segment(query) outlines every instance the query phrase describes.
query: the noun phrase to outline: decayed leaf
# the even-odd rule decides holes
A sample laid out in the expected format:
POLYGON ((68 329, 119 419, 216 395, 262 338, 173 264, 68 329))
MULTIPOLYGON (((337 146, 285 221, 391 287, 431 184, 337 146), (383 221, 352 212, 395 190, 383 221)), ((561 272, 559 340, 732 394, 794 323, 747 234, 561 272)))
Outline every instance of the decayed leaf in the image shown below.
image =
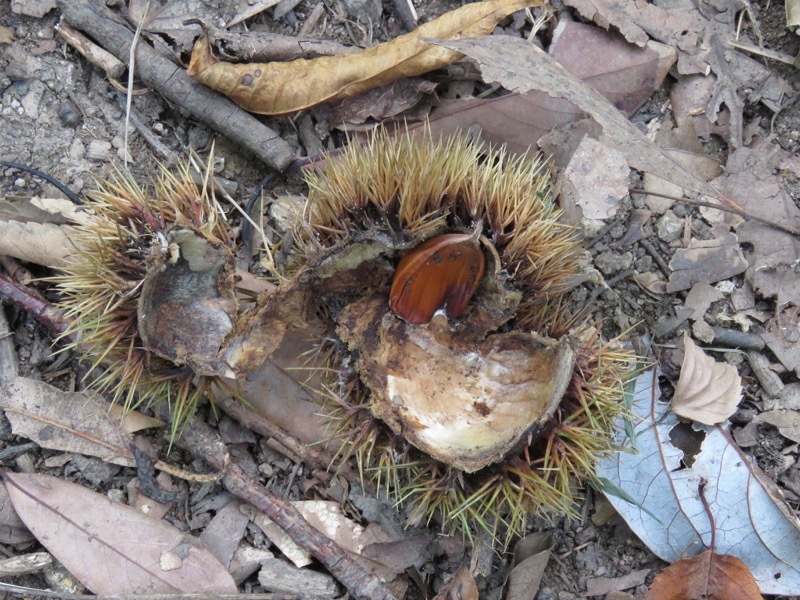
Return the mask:
POLYGON ((584 217, 591 219, 604 219, 612 217, 616 214, 622 199, 628 195, 628 181, 630 170, 623 155, 615 149, 608 147, 589 137, 584 137, 575 151, 564 173, 562 193, 566 195, 564 201, 573 202, 582 208, 584 217))
POLYGON ((701 281, 711 283, 724 280, 747 270, 748 264, 742 253, 737 236, 729 231, 726 225, 718 225, 711 228, 715 239, 707 240, 692 239, 687 248, 678 248, 669 264, 672 270, 667 287, 667 291, 672 292, 680 291, 691 288, 694 283, 701 281))
MULTIPOLYGON (((725 194, 750 214, 764 218, 800 229, 800 210, 781 179, 779 171, 785 169, 797 171, 796 159, 773 141, 765 141, 748 148, 740 148, 729 155, 724 174, 713 182, 725 194)), ((800 238, 787 232, 778 230, 762 222, 751 220, 736 227, 740 241, 752 244, 753 248, 745 276, 752 286, 765 297, 776 297, 776 304, 780 306, 800 299, 800 279, 797 275, 796 265, 800 255, 800 238)))
POLYGON ((800 0, 786 0, 785 6, 786 12, 786 22, 788 28, 795 28, 800 27, 800 0))
POLYGON ((644 584, 647 576, 650 572, 650 569, 640 569, 619 577, 594 577, 587 579, 586 586, 586 596, 605 596, 606 600, 610 600, 612 594, 619 591, 632 588, 644 584))
MULTIPOLYGON (((704 492, 716 524, 715 548, 718 553, 737 555, 750 569, 763 594, 795 594, 800 587, 800 523, 783 501, 772 494, 769 480, 740 450, 736 444, 721 427, 715 427, 704 433, 699 452, 693 452, 689 457, 671 438, 679 429, 677 416, 668 412, 668 404, 661 402, 655 372, 647 371, 638 378, 632 406, 635 416, 636 452, 618 453, 597 463, 597 476, 608 479, 625 492, 632 500, 623 500, 620 496, 606 493, 607 498, 639 538, 657 555, 665 561, 672 562, 701 551, 711 544, 709 517, 698 494, 698 485, 701 479, 707 480, 704 492)), ((618 443, 622 446, 630 443, 621 422, 618 443)))
POLYGON ((734 556, 717 554, 712 550, 708 550, 699 555, 680 560, 669 566, 656 577, 648 592, 647 600, 689 600, 694 598, 712 600, 756 600, 763 599, 756 582, 746 565, 738 558, 734 556))
POLYGON ((595 26, 562 19, 555 29, 550 54, 565 68, 580 79, 596 89, 626 115, 630 116, 660 87, 677 57, 673 48, 650 40, 643 49, 628 43, 618 35, 595 26))
POLYGON ((133 410, 125 411, 124 407, 118 404, 114 404, 109 407, 107 411, 109 416, 114 420, 114 422, 118 421, 123 431, 130 435, 144 429, 165 427, 165 422, 159 419, 148 416, 138 411, 133 410))
POLYGON ((533 600, 539 590, 540 584, 549 560, 553 544, 551 534, 546 532, 536 532, 528 535, 519 541, 514 547, 514 566, 508 576, 508 586, 505 600, 533 600))
POLYGON ((75 484, 48 475, 5 473, 6 483, 15 509, 32 533, 71 573, 93 592, 100 595, 123 595, 165 593, 197 593, 210 594, 237 593, 237 587, 227 570, 206 550, 199 547, 194 539, 163 521, 159 521, 75 484))
POLYGON ((755 422, 767 423, 776 427, 781 434, 788 439, 796 443, 800 443, 800 411, 788 409, 776 409, 774 410, 766 411, 755 416, 753 420, 755 422))
MULTIPOLYGON (((636 48, 612 34, 595 27, 564 21, 557 26, 550 52, 568 71, 594 88, 627 115, 654 92, 661 84, 674 57, 670 52, 654 43, 645 48, 636 48), (605 60, 610 54, 614 57, 613 61, 605 60)), ((505 144, 512 153, 521 154, 536 146, 542 136, 554 129, 585 117, 585 113, 563 98, 551 96, 547 92, 534 89, 525 93, 513 93, 490 99, 445 100, 431 112, 430 127, 434 136, 458 130, 479 129, 482 140, 496 145, 505 144)))
POLYGON ((540 138, 553 129, 583 118, 585 114, 572 104, 560 98, 555 98, 544 92, 534 90, 525 94, 515 93, 489 99, 477 99, 445 100, 432 112, 428 126, 434 139, 459 130, 479 131, 481 140, 497 146, 504 144, 511 153, 522 155, 537 145, 540 138))
POLYGON ((535 89, 563 99, 589 114, 604 129, 600 141, 622 152, 631 167, 653 174, 692 190, 717 197, 717 192, 704 181, 678 163, 652 142, 598 92, 575 77, 540 49, 524 40, 507 36, 493 36, 483 38, 440 42, 443 46, 459 51, 476 60, 486 81, 499 83, 510 90, 524 93, 535 89))
POLYGON ((11 503, 6 486, 3 483, 0 487, 0 543, 10 545, 28 545, 35 539, 27 529, 24 524, 15 511, 11 503))
POLYGON ((460 567, 453 577, 435 597, 434 600, 479 600, 479 595, 477 585, 467 565, 460 567))
POLYGON ((707 425, 722 423, 735 413, 742 396, 741 380, 735 367, 726 363, 717 362, 694 343, 687 334, 684 334, 684 356, 681 372, 672 402, 672 411, 679 415, 707 425))
POLYGON ((135 465, 129 449, 130 435, 122 430, 118 421, 109 418, 108 405, 99 395, 87 392, 65 392, 46 383, 22 377, 18 377, 0 390, 0 405, 11 423, 14 434, 31 439, 44 448, 80 453, 97 457, 107 462, 127 466, 135 465))
POLYGON ((300 59, 286 63, 234 64, 220 62, 211 54, 208 40, 204 37, 197 42, 193 51, 188 73, 202 83, 226 95, 245 110, 260 114, 284 114, 300 110, 326 101, 348 97, 404 77, 415 76, 447 65, 461 58, 461 54, 432 44, 422 38, 474 37, 489 34, 501 19, 518 10, 541 5, 541 0, 490 0, 471 4, 445 14, 409 33, 384 44, 352 54, 307 60, 300 59))

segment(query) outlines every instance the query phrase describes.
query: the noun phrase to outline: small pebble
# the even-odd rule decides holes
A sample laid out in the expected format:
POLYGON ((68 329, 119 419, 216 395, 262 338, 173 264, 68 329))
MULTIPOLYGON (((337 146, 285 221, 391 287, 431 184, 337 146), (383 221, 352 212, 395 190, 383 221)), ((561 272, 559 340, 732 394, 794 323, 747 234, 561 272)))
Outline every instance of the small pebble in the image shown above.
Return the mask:
POLYGON ((665 242, 671 242, 676 240, 681 236, 683 229, 683 220, 678 217, 671 211, 667 211, 663 216, 659 218, 656 224, 656 231, 659 238, 660 239, 665 242))
POLYGON ((64 101, 59 104, 57 111, 58 117, 65 126, 72 127, 76 127, 80 125, 82 116, 75 104, 70 101, 64 101))

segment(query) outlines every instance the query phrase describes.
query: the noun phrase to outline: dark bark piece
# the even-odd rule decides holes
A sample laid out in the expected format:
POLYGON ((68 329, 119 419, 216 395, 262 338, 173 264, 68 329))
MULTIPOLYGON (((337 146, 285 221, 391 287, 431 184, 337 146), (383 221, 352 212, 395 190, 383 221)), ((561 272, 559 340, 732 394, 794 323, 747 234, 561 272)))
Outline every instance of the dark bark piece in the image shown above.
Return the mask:
MULTIPOLYGON (((190 78, 183 69, 175 65, 147 44, 144 40, 139 40, 136 52, 136 72, 143 82, 182 109, 215 130, 237 142, 264 163, 279 170, 286 168, 296 158, 289 145, 274 132, 251 115, 240 109, 229 100, 190 78)), ((101 3, 94 0, 59 0, 58 5, 66 21, 76 28, 88 33, 94 40, 126 64, 134 34, 120 18, 101 3)))

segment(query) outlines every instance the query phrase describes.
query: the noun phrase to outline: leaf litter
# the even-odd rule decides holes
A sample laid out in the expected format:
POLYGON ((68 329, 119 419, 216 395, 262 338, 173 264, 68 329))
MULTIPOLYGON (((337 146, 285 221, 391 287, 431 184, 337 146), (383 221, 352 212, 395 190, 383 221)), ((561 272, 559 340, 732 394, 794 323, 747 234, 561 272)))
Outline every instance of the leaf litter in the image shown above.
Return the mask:
MULTIPOLYGON (((710 544, 710 524, 697 491, 701 478, 707 482, 705 492, 716 523, 716 551, 739 557, 752 572, 762 593, 792 595, 800 586, 800 572, 796 558, 800 553, 800 525, 795 515, 775 493, 769 478, 740 451, 726 430, 720 427, 700 427, 702 441, 698 452, 688 453, 673 444, 671 433, 679 424, 677 416, 669 412, 669 405, 661 400, 654 370, 648 370, 638 377, 633 403, 633 411, 638 421, 635 425, 635 452, 620 453, 599 463, 598 475, 607 478, 629 494, 631 502, 607 492, 606 496, 635 533, 654 553, 667 562, 675 562, 684 556, 697 554, 710 544)), ((629 443, 621 430, 620 444, 629 443)))
POLYGON ((15 509, 30 530, 65 567, 96 595, 158 593, 237 593, 237 587, 227 570, 216 558, 187 535, 163 521, 159 521, 80 486, 51 476, 34 474, 5 473, 6 484, 15 509))
MULTIPOLYGON (((617 23, 630 39, 644 45, 651 35, 678 50, 678 73, 701 73, 695 76, 706 84, 700 97, 701 114, 692 114, 689 109, 680 116, 684 121, 675 128, 684 141, 697 141, 698 137, 706 139, 711 132, 722 135, 736 146, 740 138, 748 138, 741 121, 737 120, 744 105, 742 81, 753 81, 757 89, 745 99, 747 103, 761 101, 773 110, 780 105, 782 82, 773 77, 761 78, 765 70, 759 65, 754 71, 736 52, 734 61, 727 55, 720 60, 719 51, 724 41, 710 38, 716 54, 707 60, 698 53, 705 30, 704 17, 692 7, 666 11, 654 5, 649 5, 628 21, 613 12, 605 3, 595 1, 597 21, 606 25, 617 23), (703 74, 709 67, 716 77, 707 77, 703 74)), ((721 257, 720 262, 707 264, 701 251, 681 268, 676 268, 690 285, 683 288, 699 295, 702 288, 697 282, 712 282, 725 280, 733 276, 718 270, 729 252, 733 252, 735 266, 739 269, 746 258, 746 277, 763 297, 788 299, 800 297, 794 292, 790 268, 797 256, 796 239, 770 246, 775 230, 767 227, 757 235, 749 234, 748 225, 757 230, 752 221, 748 223, 730 221, 727 229, 714 229, 715 239, 708 248, 701 245, 709 240, 684 240, 685 251, 713 248, 721 257), (744 255, 735 251, 743 240, 753 244, 754 252, 744 255), (777 249, 788 250, 777 263, 773 258, 777 249)), ((517 142, 522 152, 541 138, 541 134, 552 129, 552 124, 564 125, 587 114, 583 111, 543 92, 528 92, 524 94, 515 93, 490 100, 467 100, 470 109, 454 109, 448 122, 446 113, 438 125, 445 128, 468 122, 476 114, 482 136, 496 135, 495 140, 517 142), (514 128, 522 131, 520 136, 514 137, 519 132, 510 130, 507 122, 533 112, 544 115, 540 124, 514 128), (494 125, 489 125, 488 114, 498 114, 494 125)), ((768 141, 759 147, 739 148, 730 155, 726 175, 711 184, 724 183, 726 195, 745 205, 746 201, 738 200, 738 196, 750 196, 753 210, 767 206, 771 211, 776 205, 791 208, 791 202, 786 203, 787 195, 780 202, 763 202, 765 186, 770 198, 780 197, 772 192, 780 188, 774 162, 767 156, 777 147, 768 141), (755 175, 758 179, 769 173, 770 180, 759 179, 751 183, 733 180, 731 176, 740 174, 755 175), (763 162, 738 163, 734 160, 756 160, 746 153, 736 154, 743 150, 754 151, 763 162)), ((770 330, 762 334, 786 369, 797 368, 796 350, 797 344, 793 332, 797 330, 797 314, 791 312, 792 304, 783 302, 785 306, 772 318, 770 330)), ((678 187, 673 187, 672 192, 680 196, 683 189, 697 189, 698 181, 706 182, 715 175, 701 174, 697 163, 707 159, 701 147, 689 145, 676 150, 666 139, 655 137, 662 148, 647 146, 652 163, 668 155, 685 166, 688 174, 678 187), (677 152, 692 153, 689 165, 679 159, 677 152)), ((794 436, 792 414, 781 408, 763 413, 753 420, 774 425, 790 440, 794 436)), ((609 146, 621 144, 631 132, 611 118, 604 122, 602 110, 595 107, 588 111, 604 125, 602 134, 612 136, 609 146)), ((569 40, 575 29, 585 29, 587 37, 579 37, 578 49, 601 31, 582 25, 575 28, 562 26, 560 45, 569 40)), ((705 299, 687 298, 686 303, 697 327, 708 305, 705 299)), ((647 76, 637 79, 639 66, 635 62, 623 68, 621 80, 625 83, 647 81, 647 76)), ((617 75, 612 71, 603 83, 603 73, 588 76, 600 81, 599 88, 613 93, 617 75)), ((616 199, 594 209, 599 218, 612 218, 615 205, 620 200, 616 199)), ((295 381, 288 384, 284 392, 278 391, 271 397, 279 399, 282 393, 299 393, 303 386, 294 376, 295 381)), ((178 36, 177 28, 164 20, 163 34, 178 36)), ((396 111, 390 107, 366 117, 377 119, 396 111)), ((775 220, 794 221, 797 216, 789 212, 789 218, 784 214, 772 214, 775 220)), ((589 68, 597 61, 581 60, 577 54, 577 65, 589 68)), ((647 71, 659 65, 660 58, 644 62, 647 71)), ((639 90, 643 98, 649 97, 646 85, 639 90)), ((565 62, 570 62, 566 53, 557 56, 565 62)), ((689 79, 681 77, 675 89, 689 79)), ((732 22, 723 20, 729 30, 732 22)), ((649 171, 645 176, 652 179, 653 173, 649 171)), ((634 96, 638 83, 629 95, 634 96)), ((183 36, 183 44, 187 43, 188 36, 183 36)), ((673 102, 676 108, 678 103, 675 95, 673 102)), ((648 171, 641 163, 638 168, 648 171)), ((591 57, 601 55, 592 51, 591 57)), ((587 202, 594 201, 587 194, 587 202)), ((671 206, 667 201, 664 211, 671 206)))

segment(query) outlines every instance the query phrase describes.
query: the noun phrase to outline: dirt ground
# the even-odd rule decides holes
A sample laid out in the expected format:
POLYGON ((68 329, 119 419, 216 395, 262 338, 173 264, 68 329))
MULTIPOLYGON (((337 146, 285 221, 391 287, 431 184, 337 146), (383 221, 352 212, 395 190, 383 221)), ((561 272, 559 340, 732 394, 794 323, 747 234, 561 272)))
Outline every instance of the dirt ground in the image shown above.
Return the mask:
MULTIPOLYGON (((54 28, 60 17, 56 9, 39 18, 16 14, 10 7, 26 2, 0 3, 0 24, 14 34, 10 40, 0 42, 0 160, 24 164, 51 175, 77 194, 93 187, 92 178, 123 159, 125 95, 110 84, 107 78, 63 43, 54 28)), ((629 328, 631 337, 659 333, 655 340, 665 377, 663 384, 669 394, 680 365, 673 362, 672 353, 684 328, 669 326, 683 297, 679 294, 648 294, 630 277, 631 273, 657 271, 659 263, 669 264, 675 250, 668 233, 651 222, 644 226, 648 243, 622 247, 618 243, 629 229, 632 212, 645 206, 642 196, 628 197, 615 217, 600 232, 590 236, 590 253, 609 286, 587 283, 578 291, 578 301, 594 302, 603 308, 596 314, 609 338, 629 328)), ((581 521, 563 521, 553 528, 554 552, 537 597, 541 600, 568 600, 584 596, 587 579, 594 577, 618 578, 645 569, 647 584, 666 565, 652 554, 597 493, 589 489, 580 504, 581 521)), ((165 159, 139 132, 146 129, 162 146, 182 157, 192 148, 205 155, 214 134, 204 125, 186 117, 180 108, 151 92, 135 97, 133 104, 139 123, 131 133, 129 166, 135 176, 145 178, 165 159)), ((67 388, 81 383, 86 368, 73 356, 56 355, 52 335, 23 310, 5 306, 19 360, 21 374, 67 388)), ((782 489, 795 511, 800 510, 800 464, 796 446, 773 427, 760 426, 756 441, 746 450, 782 489)), ((105 491, 122 489, 135 474, 132 469, 106 468, 92 461, 71 460, 58 467, 44 465, 56 452, 34 448, 2 465, 14 471, 21 464, 105 491)), ((216 135, 216 155, 221 162, 218 175, 231 183, 230 194, 238 201, 245 202, 266 171, 261 163, 239 150, 231 141, 216 135)), ((765 45, 795 57, 800 51, 800 37, 786 31, 782 2, 753 2, 763 31, 765 45)), ((784 150, 796 155, 800 149, 800 111, 794 99, 774 118, 764 107, 748 106, 745 115, 748 120, 761 117, 784 150)), ((371 31, 335 21, 324 33, 330 39, 346 42, 384 41, 404 32, 394 7, 384 2, 381 19, 371 31)), ((274 452, 267 454, 254 438, 243 446, 256 464, 266 461, 278 476, 273 481, 276 489, 286 489, 289 499, 303 498, 303 480, 308 474, 274 452)), ((52 185, 14 168, 1 168, 0 193, 3 197, 61 197, 61 193, 52 185)), ((745 427, 762 409, 763 390, 740 354, 725 352, 725 359, 739 366, 747 381, 744 404, 732 419, 735 429, 745 427)), ((310 0, 301 2, 278 22, 265 14, 254 18, 252 26, 295 36, 317 3, 310 0)), ((511 561, 508 555, 491 557, 492 570, 479 580, 483 598, 500 598, 511 561)), ((271 117, 262 119, 303 155, 298 129, 300 120, 292 117, 271 117)), ((657 120, 663 118, 668 89, 670 79, 638 113, 657 120)), ((431 590, 437 590, 458 565, 432 562, 426 566, 431 590)), ((459 4, 434 1, 418 8, 423 21, 438 15, 459 4)), ((770 61, 769 65, 800 92, 800 77, 791 66, 770 61)), ((0 429, 0 445, 7 449, 28 441, 13 435, 5 421, 0 429)), ((786 170, 783 181, 797 205, 800 197, 800 181, 786 170)), ((710 306, 705 322, 715 326, 718 316, 728 311, 727 299, 710 306)), ((318 127, 324 147, 341 144, 344 135, 318 127)), ((668 211, 676 221, 698 213, 692 207, 676 204, 668 211)), ((18 584, 46 588, 50 583, 34 576, 8 580, 18 584)), ((297 179, 279 180, 273 192, 299 189, 297 179)), ((202 532, 202 516, 192 523, 194 506, 184 517, 196 534, 202 532)), ((637 598, 643 598, 648 585, 641 583, 627 590, 637 598)), ((28 264, 34 277, 50 274, 47 269, 28 264)), ((774 311, 774 302, 760 299, 758 309, 774 311)), ((189 459, 173 448, 172 462, 189 459)), ((781 375, 785 384, 797 381, 790 372, 781 375)), ((742 275, 730 278, 734 287, 742 286, 742 275)), ((411 585, 407 597, 424 597, 411 585)), ((37 287, 53 299, 45 283, 36 283, 37 287)), ((119 11, 124 5, 116 0, 106 3, 119 11)), ((4 547, 0 551, 12 556, 16 550, 4 547)), ((544 523, 534 521, 533 528, 548 528, 544 523)))

